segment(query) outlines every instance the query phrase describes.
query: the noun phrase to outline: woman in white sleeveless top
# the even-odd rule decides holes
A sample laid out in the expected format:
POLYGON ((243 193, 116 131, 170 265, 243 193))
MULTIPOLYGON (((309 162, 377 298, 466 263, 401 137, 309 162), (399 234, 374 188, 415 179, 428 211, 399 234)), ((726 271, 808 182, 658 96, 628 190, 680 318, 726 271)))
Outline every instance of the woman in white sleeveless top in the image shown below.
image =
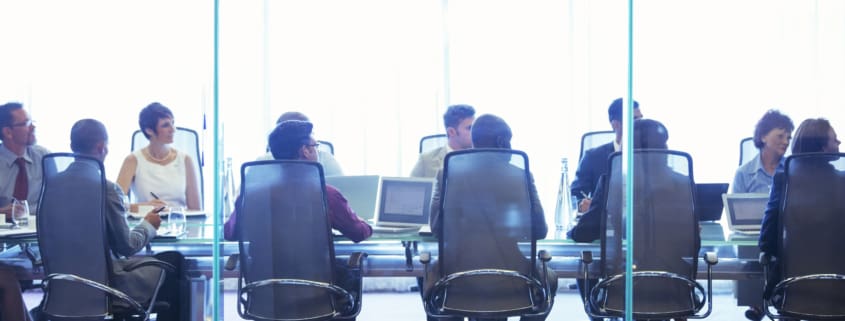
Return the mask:
POLYGON ((190 156, 170 146, 173 142, 176 129, 172 112, 166 107, 157 102, 149 105, 140 111, 139 124, 142 132, 149 139, 149 145, 132 153, 125 158, 117 180, 118 184, 127 195, 131 189, 134 193, 136 204, 142 205, 184 207, 190 210, 201 210, 197 173, 190 156))

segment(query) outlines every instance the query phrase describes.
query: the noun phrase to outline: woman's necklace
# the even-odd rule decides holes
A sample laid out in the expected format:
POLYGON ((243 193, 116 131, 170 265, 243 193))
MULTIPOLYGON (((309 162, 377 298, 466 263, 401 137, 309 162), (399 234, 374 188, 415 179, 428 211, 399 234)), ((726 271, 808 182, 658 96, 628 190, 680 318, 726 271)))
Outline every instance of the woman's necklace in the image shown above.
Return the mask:
POLYGON ((172 160, 173 150, 174 149, 168 148, 167 147, 167 151, 165 155, 161 157, 157 157, 155 156, 150 148, 146 148, 145 151, 145 155, 150 161, 155 163, 164 165, 168 163, 172 160))

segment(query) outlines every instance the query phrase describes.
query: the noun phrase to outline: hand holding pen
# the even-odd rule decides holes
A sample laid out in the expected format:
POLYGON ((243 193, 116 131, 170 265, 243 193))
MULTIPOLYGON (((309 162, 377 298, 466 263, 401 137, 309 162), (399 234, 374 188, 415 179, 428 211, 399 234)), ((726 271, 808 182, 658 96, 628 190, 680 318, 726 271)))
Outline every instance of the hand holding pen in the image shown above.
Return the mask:
POLYGON ((580 192, 583 197, 583 199, 579 202, 578 207, 578 212, 580 213, 584 213, 588 211, 592 201, 591 194, 588 194, 582 191, 580 192))

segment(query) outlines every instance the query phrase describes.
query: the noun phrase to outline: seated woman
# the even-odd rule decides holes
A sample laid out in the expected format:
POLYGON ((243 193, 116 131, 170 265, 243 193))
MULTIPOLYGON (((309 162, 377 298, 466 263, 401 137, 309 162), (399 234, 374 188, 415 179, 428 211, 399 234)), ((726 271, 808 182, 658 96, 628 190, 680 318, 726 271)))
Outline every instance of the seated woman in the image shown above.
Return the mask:
POLYGON ((132 153, 125 158, 116 182, 128 195, 130 190, 134 191, 136 205, 142 205, 184 207, 190 210, 201 210, 201 205, 197 169, 193 166, 193 161, 189 155, 170 146, 173 142, 176 131, 173 114, 167 107, 155 102, 142 109, 139 116, 140 129, 149 141, 149 145, 132 153))

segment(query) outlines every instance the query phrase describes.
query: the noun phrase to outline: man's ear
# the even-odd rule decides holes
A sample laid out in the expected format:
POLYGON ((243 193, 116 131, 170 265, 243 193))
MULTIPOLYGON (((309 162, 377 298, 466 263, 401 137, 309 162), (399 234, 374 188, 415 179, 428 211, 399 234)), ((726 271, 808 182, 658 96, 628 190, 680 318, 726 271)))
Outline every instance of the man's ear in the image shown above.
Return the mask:
POLYGON ((2 137, 0 137, 1 139, 5 141, 8 137, 11 137, 11 132, 12 128, 8 127, 3 127, 2 130, 2 137))
POLYGON ((617 131, 621 129, 622 123, 622 122, 618 120, 614 120, 612 121, 611 122, 611 126, 614 131, 617 131))
POLYGON ((457 130, 453 127, 447 127, 446 129, 447 137, 453 137, 457 135, 457 130))

